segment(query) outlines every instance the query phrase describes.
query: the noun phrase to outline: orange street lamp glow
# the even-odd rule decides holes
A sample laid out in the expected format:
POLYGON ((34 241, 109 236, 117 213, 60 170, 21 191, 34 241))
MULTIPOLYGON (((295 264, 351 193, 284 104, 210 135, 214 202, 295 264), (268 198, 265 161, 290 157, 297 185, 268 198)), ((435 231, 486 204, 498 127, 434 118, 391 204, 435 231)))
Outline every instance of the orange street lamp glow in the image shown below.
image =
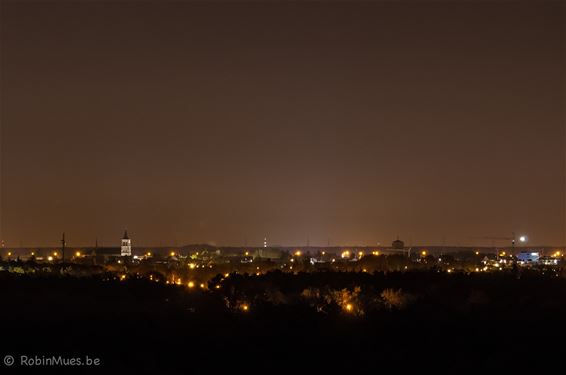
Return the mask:
POLYGON ((193 288, 195 285, 193 281, 191 281, 188 283, 188 287, 190 288, 193 288))
POLYGON ((351 304, 347 304, 346 307, 345 307, 348 312, 351 312, 353 309, 353 305, 351 304))

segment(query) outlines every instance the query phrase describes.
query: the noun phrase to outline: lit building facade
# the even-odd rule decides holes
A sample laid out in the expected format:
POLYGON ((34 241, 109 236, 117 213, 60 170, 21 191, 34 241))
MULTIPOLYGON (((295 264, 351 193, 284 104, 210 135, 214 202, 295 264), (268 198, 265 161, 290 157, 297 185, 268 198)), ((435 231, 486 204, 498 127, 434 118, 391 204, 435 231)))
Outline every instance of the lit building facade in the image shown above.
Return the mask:
POLYGON ((131 256, 131 240, 128 235, 126 230, 124 233, 124 235, 121 241, 121 256, 131 256))

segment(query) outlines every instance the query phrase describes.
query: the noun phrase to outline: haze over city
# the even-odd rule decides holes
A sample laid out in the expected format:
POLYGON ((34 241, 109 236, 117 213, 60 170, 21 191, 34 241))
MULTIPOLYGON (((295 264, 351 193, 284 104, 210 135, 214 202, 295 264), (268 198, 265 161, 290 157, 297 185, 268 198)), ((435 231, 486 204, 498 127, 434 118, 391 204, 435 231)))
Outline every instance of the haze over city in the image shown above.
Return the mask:
POLYGON ((63 230, 73 244, 114 243, 126 227, 140 245, 204 243, 223 245, 260 245, 266 235, 272 243, 333 245, 390 243, 397 235, 418 244, 491 245, 478 237, 527 233, 535 244, 560 245, 565 244, 564 53, 564 19, 556 3, 444 3, 387 2, 308 4, 289 2, 220 3, 214 2, 136 2, 2 2, 2 114, 1 238, 10 246, 56 245, 63 230))

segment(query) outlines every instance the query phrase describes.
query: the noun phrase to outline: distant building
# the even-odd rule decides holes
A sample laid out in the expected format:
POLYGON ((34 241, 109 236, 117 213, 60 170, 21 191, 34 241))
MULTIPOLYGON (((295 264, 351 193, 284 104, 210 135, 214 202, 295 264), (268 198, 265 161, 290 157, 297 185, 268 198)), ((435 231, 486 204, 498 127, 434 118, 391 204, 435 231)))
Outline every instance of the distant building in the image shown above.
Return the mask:
POLYGON ((397 239, 396 240, 392 242, 392 248, 397 250, 401 250, 404 249, 404 242, 402 241, 397 237, 397 239))
POLYGON ((539 260, 541 264, 546 265, 558 265, 560 262, 558 258, 554 257, 545 256, 540 258, 539 260))
POLYGON ((523 265, 534 264, 538 264, 540 256, 539 252, 521 251, 517 256, 517 260, 519 264, 523 265))
POLYGON ((283 253, 281 250, 272 248, 258 248, 260 249, 256 249, 252 256, 253 256, 253 259, 257 259, 257 258, 266 260, 270 260, 275 261, 280 259, 283 257, 283 253))
POLYGON ((121 256, 131 256, 131 239, 128 237, 127 230, 124 233, 124 235, 121 241, 121 256))

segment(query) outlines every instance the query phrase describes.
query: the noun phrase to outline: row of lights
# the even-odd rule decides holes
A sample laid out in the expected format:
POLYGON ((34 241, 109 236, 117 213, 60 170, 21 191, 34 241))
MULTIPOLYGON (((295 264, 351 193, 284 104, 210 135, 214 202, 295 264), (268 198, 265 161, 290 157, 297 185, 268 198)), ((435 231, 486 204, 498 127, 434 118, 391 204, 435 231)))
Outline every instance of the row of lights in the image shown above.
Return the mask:
MULTIPOLYGON (((82 255, 83 254, 79 251, 76 251, 75 254, 76 257, 81 257, 82 255)), ((56 251, 52 253, 53 258, 58 256, 58 252, 56 251)), ((9 257, 13 256, 12 255, 12 252, 8 252, 7 255, 9 257)), ((35 256, 35 252, 32 251, 30 254, 31 256, 35 256)))

